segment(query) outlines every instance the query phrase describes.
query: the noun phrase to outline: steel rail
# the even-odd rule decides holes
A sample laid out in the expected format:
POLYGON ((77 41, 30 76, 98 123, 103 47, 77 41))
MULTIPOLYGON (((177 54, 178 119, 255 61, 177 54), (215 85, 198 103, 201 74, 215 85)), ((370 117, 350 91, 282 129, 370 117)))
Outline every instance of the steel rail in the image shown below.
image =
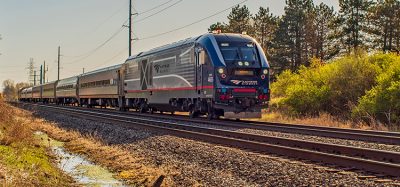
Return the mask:
MULTIPOLYGON (((395 145, 400 145, 400 133, 394 132, 350 129, 344 128, 324 127, 305 125, 278 123, 262 122, 246 121, 222 120, 210 120, 212 121, 201 119, 191 119, 186 116, 170 115, 144 114, 135 112, 129 112, 132 115, 150 117, 165 118, 163 119, 178 120, 183 122, 206 123, 212 125, 227 126, 225 127, 243 128, 272 131, 310 135, 315 136, 336 138, 369 142, 376 142, 395 145)), ((107 111, 118 114, 123 114, 129 113, 127 112, 123 112, 112 110, 107 110, 107 111)), ((95 108, 93 110, 101 111, 105 109, 95 108)))
POLYGON ((170 122, 155 120, 134 118, 131 116, 124 116, 106 113, 102 113, 84 110, 41 105, 38 106, 61 110, 80 117, 87 116, 96 119, 102 119, 139 125, 140 127, 149 128, 160 131, 165 131, 181 137, 194 138, 207 141, 214 140, 219 141, 211 142, 231 146, 282 155, 304 159, 305 158, 313 161, 322 162, 329 164, 333 164, 345 167, 353 167, 357 169, 379 173, 392 176, 400 176, 400 154, 397 152, 393 152, 336 145, 332 144, 318 143, 291 139, 257 135, 210 128, 197 127, 170 122), (177 131, 183 134, 176 133, 177 131), (189 137, 185 134, 190 134, 189 137))
MULTIPOLYGON (((245 128, 258 130, 262 130, 282 132, 291 133, 302 134, 335 138, 354 140, 369 142, 376 142, 383 143, 387 144, 400 145, 400 133, 379 131, 365 130, 349 129, 343 128, 323 127, 307 125, 288 124, 282 123, 257 122, 251 121, 239 121, 229 120, 223 119, 225 120, 219 120, 209 121, 205 122, 208 124, 240 128, 245 128)), ((204 119, 191 119, 187 117, 180 116, 178 120, 183 121, 201 123, 205 123, 204 119)), ((167 119, 178 119, 174 116, 160 115, 167 119)), ((151 116, 153 115, 135 113, 135 115, 151 116)))

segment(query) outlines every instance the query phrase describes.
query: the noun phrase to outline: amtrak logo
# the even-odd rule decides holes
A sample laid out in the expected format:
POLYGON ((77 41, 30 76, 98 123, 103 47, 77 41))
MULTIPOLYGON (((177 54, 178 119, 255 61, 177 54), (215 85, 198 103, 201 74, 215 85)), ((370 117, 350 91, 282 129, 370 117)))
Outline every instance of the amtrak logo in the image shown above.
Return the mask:
POLYGON ((252 85, 258 85, 258 81, 249 81, 235 80, 231 80, 232 83, 236 85, 249 85, 247 86, 252 85))
POLYGON ((231 80, 232 83, 238 85, 243 81, 237 80, 231 80))
POLYGON ((163 73, 168 72, 169 66, 169 64, 165 64, 161 65, 157 64, 155 66, 154 64, 154 69, 155 69, 157 73, 163 73))

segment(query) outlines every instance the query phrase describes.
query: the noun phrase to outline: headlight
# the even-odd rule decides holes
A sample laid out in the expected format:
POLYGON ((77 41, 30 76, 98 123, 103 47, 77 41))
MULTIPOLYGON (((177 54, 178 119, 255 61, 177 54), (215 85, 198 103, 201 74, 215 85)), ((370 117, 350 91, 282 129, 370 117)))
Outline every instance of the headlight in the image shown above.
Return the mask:
POLYGON ((239 67, 240 66, 243 66, 243 62, 239 61, 241 62, 238 62, 239 67))
POLYGON ((219 74, 223 74, 224 73, 224 69, 222 68, 220 68, 217 70, 219 74))
POLYGON ((268 73, 268 69, 264 69, 263 72, 263 74, 267 75, 268 73))
POLYGON ((249 66, 250 65, 249 62, 245 62, 245 66, 249 66))

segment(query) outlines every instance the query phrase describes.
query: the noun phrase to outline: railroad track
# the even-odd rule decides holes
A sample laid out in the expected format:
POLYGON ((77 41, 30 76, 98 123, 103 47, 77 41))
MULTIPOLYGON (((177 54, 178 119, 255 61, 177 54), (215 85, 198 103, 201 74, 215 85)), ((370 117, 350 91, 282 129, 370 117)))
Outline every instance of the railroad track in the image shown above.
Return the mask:
POLYGON ((128 113, 119 114, 108 111, 96 111, 78 108, 43 105, 35 105, 39 107, 56 111, 75 116, 120 123, 129 128, 136 127, 149 129, 180 137, 194 139, 249 150, 256 152, 277 154, 304 160, 304 159, 327 164, 332 164, 343 167, 357 169, 390 176, 400 177, 400 153, 394 152, 371 149, 359 148, 355 147, 306 141, 294 139, 265 136, 237 132, 229 130, 225 130, 187 125, 180 123, 151 118, 141 118, 127 114, 128 113))
MULTIPOLYGON (((275 131, 291 133, 302 134, 327 137, 370 142, 376 142, 396 145, 400 145, 400 133, 394 132, 363 130, 341 128, 327 127, 306 125, 302 125, 281 123, 262 122, 250 121, 240 121, 225 119, 221 120, 207 121, 207 124, 239 128, 245 128, 259 130, 275 131)), ((186 122, 204 123, 204 119, 191 119, 187 116, 183 116, 159 115, 165 119, 175 120, 179 119, 179 121, 186 122)), ((135 115, 150 117, 154 116, 154 115, 135 113, 135 115)))
MULTIPOLYGON (((383 143, 385 144, 400 145, 400 133, 394 132, 381 131, 363 130, 340 128, 328 127, 305 125, 290 124, 280 123, 262 122, 248 121, 241 121, 229 120, 229 119, 205 121, 205 118, 192 119, 187 116, 174 115, 158 114, 144 114, 136 112, 122 112, 108 109, 107 111, 114 114, 118 114, 125 115, 127 114, 137 116, 164 119, 182 122, 185 123, 198 123, 202 124, 206 123, 212 125, 223 126, 228 127, 261 130, 282 132, 300 134, 310 135, 322 137, 338 138, 341 139, 383 143)), ((94 108, 80 108, 83 110, 88 110, 103 111, 106 109, 94 108)))

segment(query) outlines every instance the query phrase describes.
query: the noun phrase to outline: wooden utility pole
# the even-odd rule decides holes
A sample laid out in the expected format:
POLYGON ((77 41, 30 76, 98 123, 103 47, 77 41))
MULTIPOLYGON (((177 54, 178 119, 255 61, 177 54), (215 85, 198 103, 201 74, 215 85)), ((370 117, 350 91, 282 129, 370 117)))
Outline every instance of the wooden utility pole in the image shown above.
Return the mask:
POLYGON ((131 21, 132 15, 132 0, 129 0, 129 24, 128 22, 129 26, 128 24, 129 30, 129 57, 131 56, 132 48, 132 19, 131 21))
POLYGON ((60 80, 60 45, 58 48, 58 73, 57 80, 60 80))
POLYGON ((83 68, 83 75, 85 72, 85 68, 83 68))
POLYGON ((43 84, 43 65, 41 65, 40 68, 40 85, 43 84))
POLYGON ((34 70, 34 86, 36 86, 36 70, 34 70))
POLYGON ((44 62, 43 69, 44 67, 43 76, 43 83, 46 83, 46 70, 47 72, 46 67, 46 63, 44 60, 44 62))

